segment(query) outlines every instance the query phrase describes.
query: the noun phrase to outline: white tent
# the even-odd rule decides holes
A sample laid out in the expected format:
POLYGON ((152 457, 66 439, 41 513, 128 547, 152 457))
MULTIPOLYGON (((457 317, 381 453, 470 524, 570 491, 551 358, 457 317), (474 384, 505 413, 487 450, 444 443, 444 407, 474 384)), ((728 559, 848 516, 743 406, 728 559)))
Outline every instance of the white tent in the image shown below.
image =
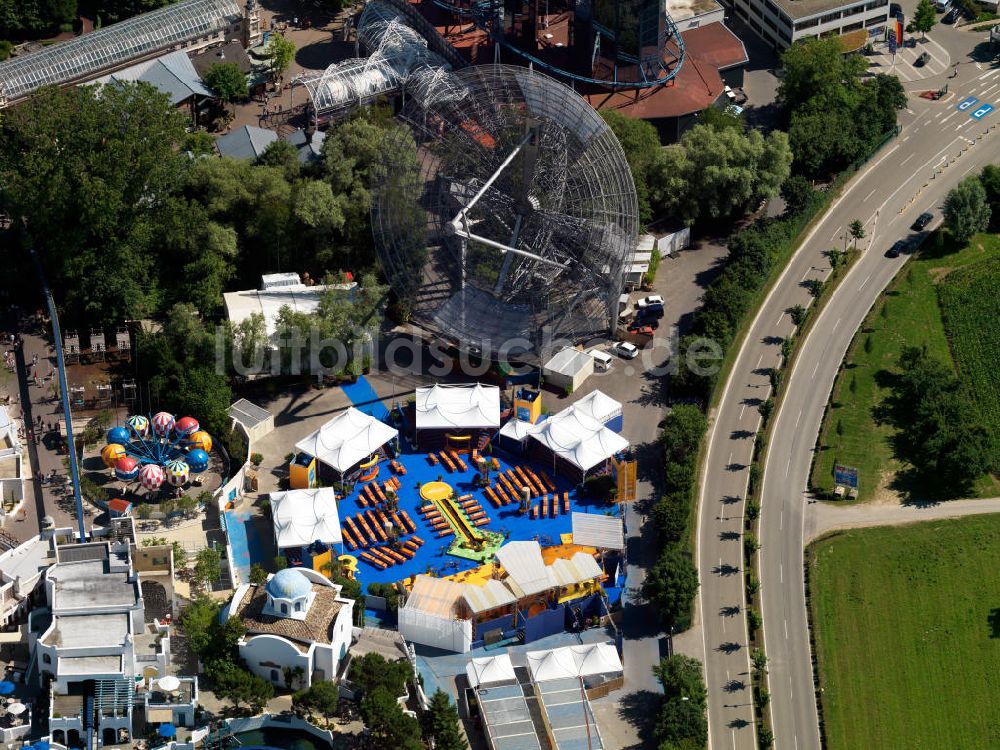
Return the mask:
POLYGON ((625 545, 623 522, 621 518, 617 517, 577 512, 572 512, 572 531, 574 544, 605 549, 623 550, 625 545))
POLYGON ((416 389, 416 429, 447 429, 452 428, 471 429, 500 428, 500 395, 498 387, 476 383, 468 385, 444 385, 440 384, 416 389))
POLYGON ((460 602, 465 586, 454 581, 423 575, 418 575, 403 607, 398 610, 398 631, 406 641, 460 653, 470 650, 472 641, 472 620, 460 618, 460 602))
POLYGON ((547 590, 555 585, 548 568, 544 563, 539 543, 535 541, 514 541, 502 546, 496 553, 496 557, 507 573, 506 582, 517 596, 521 598, 547 590))
POLYGON ((296 450, 310 455, 339 472, 343 473, 398 436, 398 430, 354 408, 350 407, 336 416, 325 424, 318 430, 300 441, 295 446, 296 450))
POLYGON ((537 425, 531 433, 530 437, 545 446, 556 455, 585 472, 630 446, 627 440, 582 411, 571 406, 537 425))
POLYGON ((333 488, 320 488, 318 489, 303 489, 271 493, 270 498, 275 539, 277 548, 282 549, 308 546, 315 541, 320 541, 329 545, 340 544, 342 540, 336 496, 333 488))
POLYGON ((580 399, 573 405, 574 409, 603 424, 607 424, 610 420, 622 415, 622 404, 599 390, 595 390, 580 399))
POLYGON ((466 666, 466 672, 471 687, 475 687, 512 681, 516 680, 514 669, 509 654, 501 654, 496 656, 476 658, 469 661, 466 666))
POLYGON ((525 440, 535 426, 529 422, 516 419, 510 419, 500 428, 500 435, 505 438, 521 443, 525 440))
POLYGON ((526 654, 529 670, 534 681, 539 682, 558 679, 579 678, 600 674, 607 675, 619 674, 623 672, 623 665, 615 647, 609 643, 599 643, 564 647, 545 651, 533 651, 526 654))

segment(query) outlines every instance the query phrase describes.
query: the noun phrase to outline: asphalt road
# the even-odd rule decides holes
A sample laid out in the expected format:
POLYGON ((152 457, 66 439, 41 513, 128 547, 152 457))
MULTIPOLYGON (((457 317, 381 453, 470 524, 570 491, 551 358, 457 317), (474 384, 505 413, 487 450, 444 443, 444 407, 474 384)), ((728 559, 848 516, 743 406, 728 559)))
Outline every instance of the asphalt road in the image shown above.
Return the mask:
MULTIPOLYGON (((971 116, 985 101, 1000 105, 1000 71, 969 62, 950 83, 949 99, 933 103, 911 95, 908 111, 901 113, 902 134, 874 157, 812 231, 757 314, 736 361, 713 419, 700 496, 698 551, 711 748, 752 748, 756 746, 746 635, 742 545, 743 506, 754 437, 761 421, 756 405, 770 395, 768 369, 779 364, 781 339, 794 332, 788 309, 811 300, 801 283, 810 278, 824 278, 830 273, 825 251, 843 245, 843 233, 854 218, 865 222, 867 249, 831 298, 802 347, 793 371, 786 374, 786 390, 776 422, 764 475, 760 571, 775 747, 784 748, 820 748, 820 743, 802 573, 805 490, 812 453, 827 398, 849 342, 877 296, 907 259, 885 259, 884 252, 895 240, 912 235, 908 227, 921 211, 932 210, 940 217, 940 204, 948 189, 997 155, 1000 135, 989 129, 1000 121, 995 111, 976 119, 971 116), (955 109, 969 95, 981 99, 970 110, 955 109)), ((909 87, 914 91, 936 87, 934 80, 909 87)))

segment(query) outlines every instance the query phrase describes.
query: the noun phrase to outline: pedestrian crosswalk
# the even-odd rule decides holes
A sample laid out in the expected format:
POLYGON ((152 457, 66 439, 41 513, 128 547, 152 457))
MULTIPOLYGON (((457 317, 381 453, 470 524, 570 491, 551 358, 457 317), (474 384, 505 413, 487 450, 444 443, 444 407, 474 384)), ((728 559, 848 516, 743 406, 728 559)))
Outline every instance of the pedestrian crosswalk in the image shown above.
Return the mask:
POLYGON ((877 47, 878 54, 869 56, 871 72, 897 75, 902 82, 916 81, 939 75, 947 71, 951 65, 950 55, 941 45, 929 38, 921 39, 912 47, 902 46, 897 49, 895 55, 891 54, 888 45, 883 43, 877 47), (918 64, 921 56, 927 54, 924 64, 918 64))

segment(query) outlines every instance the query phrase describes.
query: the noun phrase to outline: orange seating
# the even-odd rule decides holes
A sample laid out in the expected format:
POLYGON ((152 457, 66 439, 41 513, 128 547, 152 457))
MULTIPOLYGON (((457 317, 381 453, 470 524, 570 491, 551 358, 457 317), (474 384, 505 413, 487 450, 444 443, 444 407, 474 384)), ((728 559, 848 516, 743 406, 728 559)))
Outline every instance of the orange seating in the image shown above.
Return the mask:
POLYGON ((417 546, 421 546, 425 543, 424 542, 420 537, 414 536, 409 541, 413 542, 417 544, 417 546))
POLYGON ((501 507, 501 504, 499 500, 496 495, 490 487, 487 487, 484 494, 485 494, 493 506, 497 508, 501 507))
POLYGON ((398 511, 406 527, 410 533, 414 533, 416 529, 415 525, 408 515, 405 510, 398 511))
POLYGON ((558 504, 556 496, 553 495, 551 501, 550 517, 555 517, 559 515, 559 511, 558 504))
POLYGON ((368 510, 364 512, 371 528, 373 529, 380 540, 384 542, 389 541, 384 531, 382 526, 371 510, 368 510))
POLYGON ((490 523, 490 519, 487 517, 483 517, 473 522, 474 526, 479 527, 490 523))
POLYGON ((399 554, 403 556, 405 559, 410 560, 415 556, 415 551, 405 546, 399 549, 399 554))
POLYGON ((406 559, 398 552, 390 548, 384 548, 382 552, 398 563, 403 563, 406 559))
POLYGON ((352 536, 345 526, 341 528, 342 537, 345 542, 350 550, 354 550, 358 545, 354 541, 352 536))
POLYGON ((570 504, 569 500, 568 493, 563 493, 563 499, 562 506, 564 514, 570 514, 570 504))
POLYGON ((402 545, 403 548, 412 552, 415 552, 421 545, 415 543, 411 540, 405 540, 402 545))
POLYGON ((556 487, 555 485, 549 476, 545 471, 541 471, 540 474, 542 480, 545 485, 550 492, 556 492, 556 487))
POLYGON ((360 513, 355 516, 356 521, 365 532, 372 543, 376 543, 378 540, 373 531, 371 530, 363 516, 360 513))
POLYGON ((439 463, 437 458, 433 453, 429 453, 427 456, 428 460, 432 465, 436 465, 439 463))
POLYGON ((546 518, 547 512, 547 502, 543 499, 539 506, 539 513, 541 518, 546 518))
POLYGON ((385 554, 383 550, 379 548, 374 548, 370 550, 371 554, 381 561, 388 567, 392 566, 395 562, 392 558, 385 554))
POLYGON ((358 504, 362 507, 368 507, 369 503, 363 492, 358 494, 358 504))
POLYGON ((360 557, 375 567, 380 570, 385 570, 388 566, 372 555, 367 552, 361 552, 360 557))
POLYGON ((538 507, 532 504, 530 512, 530 516, 532 520, 537 519, 538 515, 538 507))

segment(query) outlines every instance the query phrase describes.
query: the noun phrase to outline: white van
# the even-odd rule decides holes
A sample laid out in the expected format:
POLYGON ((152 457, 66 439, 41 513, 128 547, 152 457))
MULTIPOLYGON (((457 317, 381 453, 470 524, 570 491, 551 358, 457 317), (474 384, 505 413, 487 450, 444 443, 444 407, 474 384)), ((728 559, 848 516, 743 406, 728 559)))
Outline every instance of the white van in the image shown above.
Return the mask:
POLYGON ((593 358, 595 371, 602 372, 608 372, 612 367, 614 359, 611 355, 606 352, 599 349, 592 349, 587 353, 593 358))
POLYGON ((934 6, 937 11, 942 13, 946 11, 950 8, 952 4, 952 0, 934 0, 934 6))

